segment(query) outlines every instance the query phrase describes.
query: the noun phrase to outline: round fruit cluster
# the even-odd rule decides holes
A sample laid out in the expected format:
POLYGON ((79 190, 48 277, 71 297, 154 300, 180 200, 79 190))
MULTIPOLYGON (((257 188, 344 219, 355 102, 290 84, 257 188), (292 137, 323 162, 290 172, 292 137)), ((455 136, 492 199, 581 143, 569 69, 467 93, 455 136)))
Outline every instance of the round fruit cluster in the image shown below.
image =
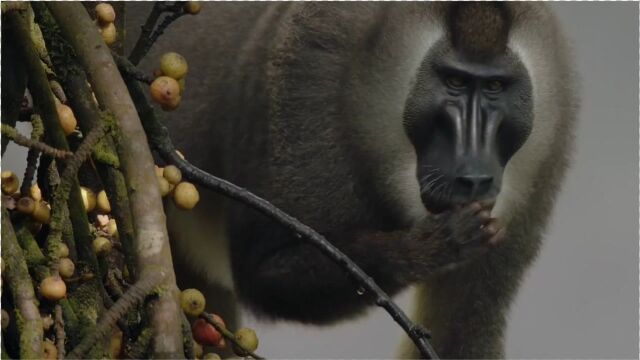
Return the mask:
MULTIPOLYGON (((233 346, 232 349, 237 356, 248 356, 250 352, 254 352, 257 348, 259 342, 254 330, 245 327, 238 329, 234 334, 227 331, 225 322, 219 315, 211 314, 211 318, 206 319, 207 315, 203 314, 205 309, 206 301, 204 296, 198 289, 187 289, 181 292, 180 299, 181 306, 186 315, 197 319, 192 323, 192 335, 197 344, 194 348, 197 358, 202 351, 202 346, 212 346, 221 350, 226 347, 225 336, 232 337, 233 346), (214 322, 216 326, 212 325, 210 321, 214 322)), ((217 358, 215 354, 211 353, 204 356, 203 358, 217 358)))
POLYGON ((175 204, 179 208, 185 210, 190 210, 194 208, 199 201, 199 192, 193 184, 182 180, 182 175, 180 170, 174 165, 170 165, 163 167, 156 167, 156 174, 161 195, 164 197, 171 194, 175 204))
POLYGON ((116 42, 117 36, 117 32, 114 23, 116 16, 115 11, 111 5, 107 3, 101 3, 96 5, 95 9, 97 24, 99 27, 99 31, 104 41, 107 45, 111 45, 116 42))
POLYGON ((179 106, 185 85, 185 77, 188 71, 188 65, 186 59, 181 55, 175 52, 168 52, 161 57, 159 67, 154 73, 156 77, 150 85, 150 93, 153 100, 161 105, 162 109, 166 111, 170 111, 174 110, 179 106))

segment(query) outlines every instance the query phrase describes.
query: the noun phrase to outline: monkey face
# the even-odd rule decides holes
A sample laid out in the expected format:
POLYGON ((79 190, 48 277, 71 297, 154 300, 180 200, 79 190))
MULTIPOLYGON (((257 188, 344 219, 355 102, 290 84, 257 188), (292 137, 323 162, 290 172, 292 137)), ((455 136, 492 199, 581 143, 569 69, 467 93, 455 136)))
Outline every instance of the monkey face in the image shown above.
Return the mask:
POLYGON ((422 201, 430 212, 440 212, 454 205, 496 197, 500 191, 503 171, 507 163, 527 139, 532 127, 532 87, 527 71, 514 53, 509 52, 487 59, 471 59, 440 41, 427 55, 421 66, 412 91, 407 101, 404 114, 405 130, 415 149, 418 161, 416 174, 420 185, 422 201))

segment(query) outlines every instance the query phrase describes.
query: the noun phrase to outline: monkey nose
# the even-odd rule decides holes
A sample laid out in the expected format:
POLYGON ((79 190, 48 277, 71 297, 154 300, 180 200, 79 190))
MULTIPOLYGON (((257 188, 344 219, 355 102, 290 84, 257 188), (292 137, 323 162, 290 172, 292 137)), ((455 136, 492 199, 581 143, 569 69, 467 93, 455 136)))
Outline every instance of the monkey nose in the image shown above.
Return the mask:
POLYGON ((493 181, 493 177, 489 175, 483 174, 470 174, 466 175, 463 175, 456 178, 454 185, 459 195, 470 198, 470 199, 474 199, 487 193, 491 188, 493 181))

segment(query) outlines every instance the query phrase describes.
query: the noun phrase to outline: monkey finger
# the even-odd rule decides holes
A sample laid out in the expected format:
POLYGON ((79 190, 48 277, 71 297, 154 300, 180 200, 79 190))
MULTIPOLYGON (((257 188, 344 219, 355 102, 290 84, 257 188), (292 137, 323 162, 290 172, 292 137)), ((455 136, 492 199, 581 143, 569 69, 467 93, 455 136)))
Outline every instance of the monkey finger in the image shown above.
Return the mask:
POLYGON ((496 201, 496 198, 488 198, 490 199, 486 199, 478 201, 478 202, 481 206, 483 209, 487 209, 491 210, 495 205, 496 201))
POLYGON ((506 235, 506 229, 504 228, 500 228, 500 229, 494 236, 489 239, 488 244, 491 246, 496 246, 500 244, 505 241, 506 235))

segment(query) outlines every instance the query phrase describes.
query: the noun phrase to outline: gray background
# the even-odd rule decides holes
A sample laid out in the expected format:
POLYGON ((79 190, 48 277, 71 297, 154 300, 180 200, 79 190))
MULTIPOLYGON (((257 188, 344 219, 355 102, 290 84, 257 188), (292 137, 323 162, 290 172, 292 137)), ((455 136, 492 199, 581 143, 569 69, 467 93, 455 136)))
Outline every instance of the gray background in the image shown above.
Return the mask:
MULTIPOLYGON (((573 46, 582 83, 582 104, 576 146, 575 160, 557 204, 542 252, 526 278, 511 313, 506 342, 507 358, 638 358, 638 49, 638 3, 589 2, 552 3, 573 46)), ((247 314, 244 323, 256 329, 260 339, 260 352, 272 358, 314 358, 388 358, 392 356, 402 334, 385 312, 376 309, 364 318, 350 323, 321 329, 288 323, 261 323, 247 314)), ((24 157, 12 144, 2 166, 22 173, 24 157)), ((397 300, 403 308, 410 310, 410 295, 404 292, 397 300)))

